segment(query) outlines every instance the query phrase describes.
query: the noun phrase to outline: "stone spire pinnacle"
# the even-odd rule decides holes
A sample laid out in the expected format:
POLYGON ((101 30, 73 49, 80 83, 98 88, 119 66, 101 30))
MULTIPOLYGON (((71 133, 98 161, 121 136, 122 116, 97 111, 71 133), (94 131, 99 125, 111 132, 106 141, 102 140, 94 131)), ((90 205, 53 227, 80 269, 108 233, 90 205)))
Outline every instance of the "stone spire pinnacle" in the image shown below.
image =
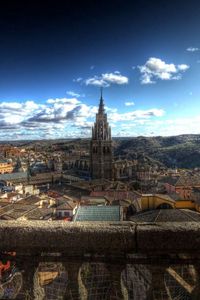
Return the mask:
POLYGON ((91 159, 90 163, 91 177, 94 179, 112 179, 112 146, 111 129, 107 120, 107 115, 105 111, 104 104, 102 86, 100 92, 100 99, 98 112, 96 115, 96 120, 92 129, 92 137, 90 145, 90 149, 91 159))
POLYGON ((100 94, 101 92, 100 96, 101 94, 100 98, 99 109, 99 113, 103 114, 105 111, 104 107, 103 92, 103 87, 100 88, 100 94))

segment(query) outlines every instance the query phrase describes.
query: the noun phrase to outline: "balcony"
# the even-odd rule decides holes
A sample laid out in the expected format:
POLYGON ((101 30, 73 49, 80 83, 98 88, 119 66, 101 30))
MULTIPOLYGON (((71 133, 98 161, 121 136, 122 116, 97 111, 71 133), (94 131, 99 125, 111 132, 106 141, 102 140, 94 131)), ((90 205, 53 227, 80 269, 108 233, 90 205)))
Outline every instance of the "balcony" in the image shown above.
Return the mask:
POLYGON ((199 258, 200 240, 200 226, 199 222, 175 223, 138 223, 130 222, 110 223, 106 222, 80 223, 69 223, 61 221, 50 222, 40 221, 0 221, 0 246, 1 256, 0 299, 49 299, 70 299, 93 300, 107 299, 111 300, 118 299, 132 299, 136 300, 145 299, 165 300, 200 299, 200 262, 199 258))

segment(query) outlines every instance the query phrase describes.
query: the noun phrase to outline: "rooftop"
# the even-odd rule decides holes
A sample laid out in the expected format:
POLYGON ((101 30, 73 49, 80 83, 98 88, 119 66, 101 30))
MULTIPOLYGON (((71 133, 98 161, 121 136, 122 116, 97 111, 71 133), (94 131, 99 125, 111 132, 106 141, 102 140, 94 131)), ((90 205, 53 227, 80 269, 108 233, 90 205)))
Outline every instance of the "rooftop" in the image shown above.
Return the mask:
POLYGON ((26 179, 27 177, 27 172, 19 172, 15 173, 5 174, 0 174, 0 180, 4 180, 7 181, 17 179, 26 179))
POLYGON ((30 211, 37 208, 36 207, 35 205, 24 204, 14 203, 12 205, 4 208, 4 212, 0 212, 0 218, 3 219, 17 219, 25 215, 30 211), (6 208, 6 212, 5 210, 6 208))
POLYGON ((173 186, 176 184, 179 179, 179 176, 174 177, 169 176, 163 177, 158 181, 162 183, 167 183, 173 186))
POLYGON ((66 201, 66 202, 59 205, 59 207, 58 205, 56 209, 59 210, 73 210, 77 205, 77 203, 73 201, 66 201))
POLYGON ((130 220, 136 222, 189 222, 200 222, 200 213, 193 211, 185 209, 158 209, 156 210, 152 210, 138 213, 130 217, 130 220))
POLYGON ((181 176, 176 183, 176 186, 192 186, 190 187, 196 186, 200 186, 200 176, 197 174, 190 174, 182 176, 181 176))
POLYGON ((102 206, 91 205, 89 206, 79 206, 75 215, 74 220, 75 222, 82 221, 120 221, 121 219, 121 213, 120 206, 106 206, 102 205, 102 206))
POLYGON ((6 159, 0 158, 0 164, 8 164, 8 161, 6 159))
POLYGON ((25 205, 27 204, 32 205, 37 203, 42 200, 39 196, 38 196, 33 195, 29 196, 25 198, 18 201, 18 204, 25 204, 25 205))
POLYGON ((32 210, 25 215, 27 216, 25 216, 27 220, 42 220, 40 219, 46 220, 50 219, 54 216, 53 215, 55 209, 51 208, 37 208, 33 210, 32 210))

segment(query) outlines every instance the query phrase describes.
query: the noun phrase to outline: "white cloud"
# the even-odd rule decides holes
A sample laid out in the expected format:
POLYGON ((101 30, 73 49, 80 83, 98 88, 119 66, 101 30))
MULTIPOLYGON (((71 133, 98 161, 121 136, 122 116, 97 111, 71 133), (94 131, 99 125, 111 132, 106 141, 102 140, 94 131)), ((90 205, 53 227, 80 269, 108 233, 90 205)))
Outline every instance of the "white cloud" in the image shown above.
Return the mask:
POLYGON ((104 73, 99 76, 94 75, 96 76, 87 79, 85 80, 85 84, 88 85, 100 86, 107 87, 111 85, 111 84, 115 84, 120 85, 127 84, 129 80, 128 77, 121 75, 119 71, 115 71, 114 73, 104 73))
POLYGON ((147 136, 171 136, 185 134, 200 134, 200 131, 198 125, 200 121, 200 115, 197 115, 190 118, 186 118, 182 117, 175 119, 162 119, 164 118, 156 119, 154 117, 153 121, 151 118, 143 119, 137 119, 127 122, 120 123, 120 127, 118 124, 112 131, 113 136, 142 136, 140 135, 147 136))
POLYGON ((101 87, 101 86, 103 87, 107 87, 110 85, 100 77, 96 76, 94 76, 94 77, 86 79, 85 82, 86 85, 91 85, 101 87))
POLYGON ((78 83, 82 81, 84 79, 81 77, 77 77, 79 78, 73 79, 73 82, 78 82, 78 83))
POLYGON ((77 97, 77 98, 81 96, 81 95, 72 91, 67 91, 67 94, 73 97, 77 97))
POLYGON ((50 104, 60 103, 72 105, 75 105, 81 102, 75 98, 56 98, 54 99, 48 99, 46 102, 50 104))
POLYGON ((195 47, 188 47, 186 50, 186 51, 191 52, 195 52, 200 50, 199 48, 195 47))
POLYGON ((31 117, 33 112, 36 111, 40 110, 44 108, 44 105, 38 104, 33 101, 27 101, 25 102, 4 102, 0 103, 0 119, 1 129, 5 129, 4 128, 8 129, 14 125, 15 124, 16 125, 20 123, 26 118, 31 117))
POLYGON ((142 75, 141 78, 141 83, 144 84, 151 84, 156 83, 157 78, 158 79, 163 80, 177 80, 181 79, 182 75, 182 72, 185 72, 189 67, 188 65, 184 64, 176 65, 172 63, 170 64, 165 63, 165 62, 158 58, 152 57, 148 59, 144 65, 138 67, 142 75))
POLYGON ((146 73, 141 70, 141 74, 142 72, 143 74, 141 78, 141 83, 144 84, 153 84, 157 82, 153 80, 152 79, 153 76, 146 73))
MULTIPOLYGON (((57 98, 53 99, 48 99, 45 103, 41 104, 31 100, 19 103, 15 101, 11 102, 0 102, 0 140, 25 139, 34 139, 38 138, 43 139, 73 137, 91 137, 91 128, 98 110, 98 106, 90 106, 74 98, 70 99, 64 98, 57 98)), ((189 117, 173 119, 163 119, 165 113, 163 109, 156 108, 152 108, 145 110, 131 110, 122 114, 115 108, 106 107, 109 122, 112 126, 112 136, 132 136, 143 135, 147 136, 152 135, 173 135, 195 133, 200 133, 199 129, 200 115, 189 117)))
POLYGON ((133 101, 131 102, 125 102, 125 106, 134 106, 135 104, 133 101))
POLYGON ((108 114, 117 112, 118 111, 117 108, 112 108, 105 106, 105 109, 108 114))
POLYGON ((189 67, 189 66, 185 64, 181 64, 177 66, 177 68, 178 72, 179 70, 182 71, 186 71, 189 67))
POLYGON ((111 120, 113 122, 128 121, 132 121, 138 119, 147 119, 153 117, 160 117, 164 115, 164 110, 162 109, 152 108, 154 109, 144 110, 137 110, 124 113, 119 114, 121 113, 116 112, 109 114, 109 120, 111 120))
POLYGON ((109 83, 120 84, 118 85, 126 84, 128 83, 128 79, 127 77, 120 74, 119 71, 115 71, 114 73, 108 73, 102 74, 102 76, 103 80, 104 80, 109 83))
MULTIPOLYGON (((31 100, 19 103, 20 102, 0 102, 0 140, 25 139, 46 139, 55 138, 78 137, 91 137, 91 127, 94 122, 96 114, 98 110, 98 106, 90 106, 74 98, 52 98, 41 104, 31 100)), ((117 108, 105 107, 106 111, 108 115, 108 119, 114 131, 113 136, 121 126, 121 122, 126 123, 127 125, 127 130, 132 134, 130 127, 136 127, 154 118, 161 117, 165 112, 161 109, 137 110, 124 113, 119 113, 117 108)), ((126 125, 122 127, 125 129, 126 125)))
POLYGON ((88 127, 88 118, 94 118, 98 107, 85 105, 75 98, 68 99, 66 98, 56 98, 54 99, 49 99, 43 104, 39 104, 33 101, 28 101, 20 103, 16 102, 4 102, 0 103, 0 139, 13 139, 14 137, 33 138, 50 138, 72 136, 73 133, 78 136, 78 132, 69 128, 73 125, 75 129, 81 126, 85 128, 88 127))
POLYGON ((183 118, 185 117, 175 119, 159 120, 154 120, 154 122, 151 122, 147 123, 145 128, 144 129, 145 135, 150 135, 150 132, 154 132, 154 135, 158 135, 167 136, 185 134, 189 134, 193 133, 194 134, 198 134, 200 133, 198 125, 200 121, 200 116, 196 115, 198 116, 194 116, 191 118, 183 118))

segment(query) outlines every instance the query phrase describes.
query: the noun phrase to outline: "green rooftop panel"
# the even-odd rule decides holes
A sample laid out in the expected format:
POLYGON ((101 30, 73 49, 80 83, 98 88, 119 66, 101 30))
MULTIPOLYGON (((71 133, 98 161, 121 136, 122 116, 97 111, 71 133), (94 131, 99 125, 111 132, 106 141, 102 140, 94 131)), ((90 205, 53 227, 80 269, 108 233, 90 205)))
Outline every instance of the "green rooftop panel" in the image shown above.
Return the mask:
POLYGON ((74 219, 75 223, 77 221, 120 221, 120 206, 80 206, 77 211, 75 216, 74 219))

